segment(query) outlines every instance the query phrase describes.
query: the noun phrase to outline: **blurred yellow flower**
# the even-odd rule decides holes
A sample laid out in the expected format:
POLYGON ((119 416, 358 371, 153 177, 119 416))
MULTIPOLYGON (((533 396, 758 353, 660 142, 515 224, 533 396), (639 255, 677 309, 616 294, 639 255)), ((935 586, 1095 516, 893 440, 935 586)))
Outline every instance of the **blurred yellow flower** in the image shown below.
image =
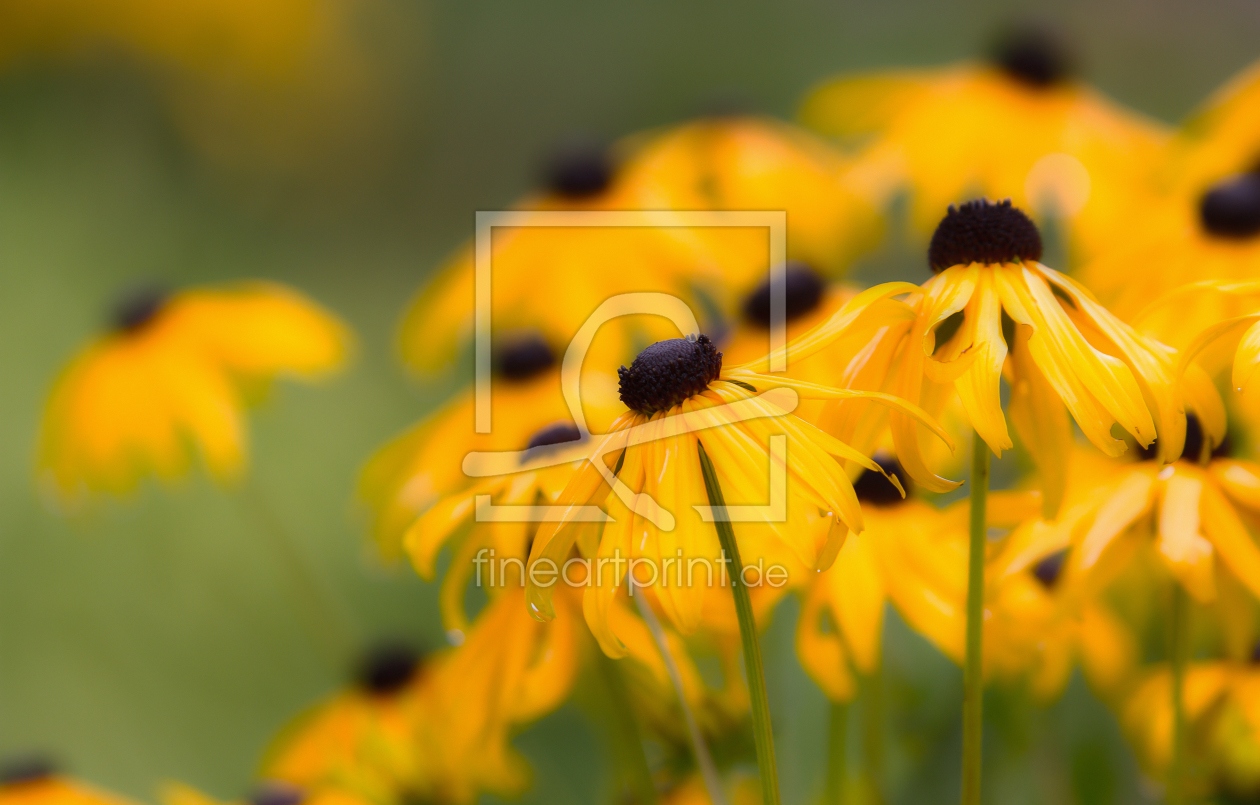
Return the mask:
MULTIPOLYGON (((770 265, 769 233, 765 227, 686 226, 676 211, 786 210, 788 255, 835 274, 878 237, 879 220, 873 208, 846 189, 843 160, 826 145, 789 125, 765 118, 704 118, 675 128, 630 136, 610 151, 575 145, 560 151, 548 167, 544 191, 517 204, 523 220, 492 229, 490 312, 495 327, 538 330, 553 344, 567 344, 595 309, 612 295, 633 292, 670 293, 696 306, 706 299, 728 312, 765 277, 770 265), (544 216, 560 211, 587 212, 641 211, 651 215, 644 226, 627 226, 625 220, 599 226, 543 225, 544 216), (549 293, 537 293, 543 280, 549 293)), ((475 264, 471 245, 438 272, 412 303, 399 330, 403 361, 424 373, 447 367, 472 333, 474 318, 475 264)), ((655 316, 609 322, 602 337, 605 363, 627 361, 646 344, 672 335, 655 316)))
POLYGON ((57 773, 51 764, 38 756, 23 759, 9 760, 0 767, 0 805, 132 805, 130 800, 95 788, 57 773))
MULTIPOLYGON (((914 289, 909 305, 868 312, 854 300, 827 322, 793 344, 798 360, 820 351, 855 327, 877 333, 865 358, 875 366, 862 380, 936 413, 953 390, 957 393, 971 425, 997 455, 1013 446, 998 390, 1005 371, 1012 391, 1008 411, 1040 471, 1048 512, 1056 511, 1062 496, 1067 446, 1073 441, 1067 411, 1097 448, 1114 457, 1125 451, 1127 443, 1111 434, 1117 424, 1142 445, 1151 445, 1158 433, 1160 449, 1169 456, 1180 455, 1184 426, 1182 394, 1175 384, 1173 350, 1120 322, 1074 281, 1039 263, 1042 242, 1034 224, 1007 200, 998 204, 982 200, 951 208, 933 235, 928 261, 937 274, 920 288, 894 282, 867 292, 877 301, 914 289)), ((947 491, 959 485, 936 474, 924 462, 914 420, 894 410, 890 417, 896 456, 912 477, 930 491, 947 491)))
POLYGON ((332 315, 290 289, 270 283, 254 282, 231 287, 184 290, 168 297, 148 292, 126 300, 116 313, 113 330, 90 343, 61 374, 50 395, 41 426, 38 456, 39 480, 59 503, 77 504, 94 492, 125 493, 147 474, 169 479, 186 473, 194 447, 213 476, 226 480, 239 476, 245 464, 246 442, 242 408, 276 375, 312 381, 324 377, 344 363, 350 343, 350 332, 332 315))
POLYGON ((965 63, 934 69, 908 69, 833 79, 814 90, 803 105, 801 120, 826 135, 870 141, 863 151, 858 182, 886 201, 904 186, 912 190, 912 225, 923 234, 930 232, 940 209, 957 198, 973 195, 1013 198, 1018 206, 1068 219, 1074 255, 1089 256, 1112 239, 1129 205, 1149 192, 1169 134, 1163 125, 1116 104, 1069 75, 1068 59, 1058 42, 1043 31, 1015 31, 998 50, 992 64, 965 63))
MULTIPOLYGON (((591 500, 603 500, 612 519, 589 532, 590 543, 580 546, 598 569, 583 595, 587 622, 608 656, 624 656, 626 649, 608 614, 620 591, 628 561, 642 559, 656 569, 648 586, 671 622, 684 633, 694 632, 700 623, 707 589, 717 586, 712 580, 726 567, 715 527, 695 506, 709 503, 699 450, 709 456, 719 483, 735 500, 764 501, 766 482, 777 465, 784 473, 786 498, 777 517, 772 506, 754 508, 739 528, 739 540, 758 539, 785 547, 806 567, 828 566, 845 539, 836 521, 855 533, 863 529, 862 511, 839 460, 852 461, 880 473, 877 463, 789 413, 797 397, 876 399, 936 429, 923 412, 887 394, 838 390, 740 368, 722 369, 722 355, 704 335, 660 342, 642 351, 629 368, 621 367, 621 399, 630 408, 587 451, 581 468, 556 501, 563 514, 540 527, 530 555, 531 565, 543 561, 564 566, 575 543, 591 527, 581 519, 591 500), (684 568, 700 567, 702 579, 681 580, 684 568), (776 439, 785 440, 787 455, 772 454, 776 439)), ((527 589, 531 606, 541 617, 552 617, 551 588, 531 578, 527 589)), ((746 550, 746 564, 765 557, 746 550)))
POLYGON ((372 801, 336 788, 310 790, 279 780, 263 780, 247 798, 241 800, 222 802, 182 783, 167 783, 161 788, 161 799, 163 805, 369 805, 372 801))
POLYGON ((431 772, 428 760, 419 749, 423 744, 422 733, 434 726, 426 721, 425 698, 432 695, 429 669, 417 653, 403 644, 383 644, 367 654, 354 685, 312 709, 283 731, 263 763, 263 777, 313 791, 334 790, 348 792, 373 802, 396 802, 405 792, 421 788, 431 772))

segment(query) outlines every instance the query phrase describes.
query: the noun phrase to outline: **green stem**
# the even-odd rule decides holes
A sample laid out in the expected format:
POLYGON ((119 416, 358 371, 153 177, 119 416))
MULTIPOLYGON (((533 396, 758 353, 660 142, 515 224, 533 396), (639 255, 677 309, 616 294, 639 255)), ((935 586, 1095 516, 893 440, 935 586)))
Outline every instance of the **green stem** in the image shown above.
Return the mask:
POLYGON ((964 671, 962 780, 962 805, 979 805, 982 767, 982 716, 983 692, 982 653, 985 555, 987 543, 986 509, 991 452, 979 434, 973 434, 973 453, 970 495, 968 582, 966 609, 966 649, 964 671))
POLYGON ((863 771, 869 801, 873 803, 882 802, 884 726, 882 663, 877 663, 871 675, 865 679, 865 689, 863 697, 864 766, 863 771))
POLYGON ((713 511, 714 522, 724 554, 724 562, 729 558, 731 577, 730 582, 740 629, 747 681, 749 689, 755 745, 762 788, 764 805, 780 805, 779 790, 771 721, 765 682, 764 669, 750 596, 742 578, 742 564, 735 535, 727 514, 724 499, 716 472, 702 445, 697 441, 699 458, 708 498, 713 511))
POLYGON ((839 805, 844 802, 847 773, 847 732, 848 704, 832 702, 830 708, 830 733, 826 791, 826 800, 829 805, 839 805))
POLYGON ((598 673, 603 683, 611 718, 611 739, 622 777, 637 805, 654 805, 657 801, 656 790, 644 749, 639 727, 630 703, 629 693, 619 666, 596 646, 594 651, 598 673))
POLYGON ((1167 802, 1171 805, 1183 805, 1186 800, 1185 787, 1186 765, 1186 718, 1184 702, 1184 683, 1189 647, 1188 598, 1180 583, 1173 580, 1172 591, 1169 643, 1173 723, 1172 752, 1167 783, 1167 802))

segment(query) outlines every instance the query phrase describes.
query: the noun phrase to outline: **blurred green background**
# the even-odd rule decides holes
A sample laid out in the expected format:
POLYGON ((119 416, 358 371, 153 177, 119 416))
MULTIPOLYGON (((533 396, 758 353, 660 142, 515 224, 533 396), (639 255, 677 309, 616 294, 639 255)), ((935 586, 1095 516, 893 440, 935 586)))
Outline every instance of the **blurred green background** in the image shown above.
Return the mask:
MULTIPOLYGON (((737 98, 750 109, 788 116, 810 84, 836 71, 902 64, 930 65, 976 54, 999 24, 1030 11, 1058 22, 1073 36, 1085 75, 1122 102, 1174 122, 1260 52, 1260 5, 1245 1, 1117 0, 1036 4, 886 0, 879 3, 583 2, 354 3, 345 36, 360 46, 372 93, 338 90, 373 113, 319 104, 311 117, 250 124, 250 105, 232 103, 235 79, 218 83, 120 43, 86 38, 72 49, 17 48, 0 69, 0 754, 44 749, 81 776, 150 802, 160 781, 179 778, 224 798, 241 795, 268 739, 283 722, 344 681, 347 667, 305 623, 250 494, 287 526, 319 581, 343 601, 360 640, 401 634, 433 648, 442 644, 434 586, 372 560, 353 509, 352 488, 358 465, 382 440, 435 407, 468 373, 416 384, 394 360, 392 336, 405 299, 472 230, 474 210, 503 208, 530 187, 548 144, 577 132, 610 137, 684 118, 722 99, 737 98), (262 276, 292 284, 347 318, 360 337, 352 370, 323 387, 280 385, 252 419, 252 470, 248 492, 219 488, 197 475, 173 490, 152 488, 68 522, 42 505, 32 478, 32 460, 41 404, 59 368, 103 323, 116 292, 143 279, 179 285, 262 276), (299 154, 291 160, 269 159, 268 147, 299 154)), ((990 696, 988 800, 1002 803, 1140 802, 1151 796, 1109 715, 1079 681, 1044 715, 999 690, 990 696)), ((893 619, 888 626, 889 792, 895 802, 950 802, 956 799, 958 671, 893 619)), ((821 792, 826 732, 825 700, 797 665, 791 643, 795 605, 789 602, 777 615, 766 645, 785 802, 809 802, 821 792)), ((607 768, 592 728, 571 704, 517 739, 538 773, 527 802, 591 802, 605 797, 607 768)), ((19 7, 0 0, 0 38, 19 7)))

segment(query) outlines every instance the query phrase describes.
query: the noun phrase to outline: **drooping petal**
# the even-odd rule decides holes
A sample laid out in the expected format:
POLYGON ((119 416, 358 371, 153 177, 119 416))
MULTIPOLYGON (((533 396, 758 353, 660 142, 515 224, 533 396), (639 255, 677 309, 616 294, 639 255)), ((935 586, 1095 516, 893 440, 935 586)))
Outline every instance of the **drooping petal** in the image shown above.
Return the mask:
POLYGON ((997 456, 1013 446, 1002 410, 1000 391, 1001 373, 1007 357, 1007 346, 1002 334, 1000 300, 993 283, 994 270, 986 268, 979 276, 969 314, 974 321, 975 339, 970 349, 976 357, 955 384, 958 394, 973 427, 997 456))
POLYGON ((1215 599, 1215 587, 1211 566, 1213 547, 1200 534, 1199 505, 1204 483, 1182 466, 1177 466, 1177 471, 1164 481, 1162 499, 1159 511, 1157 548, 1161 557, 1175 576, 1198 602, 1207 603, 1215 599))
POLYGON ((1092 523, 1082 538, 1074 559, 1084 571, 1093 567, 1112 541, 1149 510, 1154 489, 1153 473, 1134 468, 1129 472, 1110 494, 1104 504, 1099 507, 1092 523))
POLYGON ((1238 579, 1255 595, 1260 599, 1260 550, 1233 508, 1223 494, 1211 483, 1203 483, 1201 501, 1202 528, 1222 559, 1238 579))

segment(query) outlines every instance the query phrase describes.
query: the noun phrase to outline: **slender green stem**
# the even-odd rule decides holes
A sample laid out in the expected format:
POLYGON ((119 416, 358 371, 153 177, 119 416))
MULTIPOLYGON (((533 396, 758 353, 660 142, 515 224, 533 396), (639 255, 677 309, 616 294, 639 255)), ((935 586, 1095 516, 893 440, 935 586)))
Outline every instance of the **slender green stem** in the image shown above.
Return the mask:
POLYGON ((847 734, 848 704, 832 702, 830 708, 829 746, 826 791, 826 800, 829 805, 839 805, 844 802, 847 776, 847 734))
POLYGON ((597 671, 605 689, 611 724, 611 739, 622 777, 636 805, 654 805, 657 801, 656 789, 645 753, 639 727, 630 703, 629 694, 619 665, 595 646, 597 671))
POLYGON ((300 549, 292 532, 276 513, 266 495, 255 481, 249 480, 242 485, 238 501, 257 524, 276 560, 284 573, 290 593, 311 637, 329 656, 332 661, 339 665, 344 664, 349 656, 360 648, 356 630, 348 613, 342 604, 314 573, 300 549))
POLYGON ((966 649, 964 671, 962 783, 961 805, 979 805, 982 767, 982 716, 983 694, 982 653, 985 554, 987 542, 986 507, 990 465, 990 450, 979 434, 973 434, 973 454, 970 495, 968 582, 966 609, 966 649))
POLYGON ((882 662, 864 680, 863 705, 862 709, 863 719, 864 751, 863 775, 865 779, 868 801, 872 803, 882 803, 883 782, 884 714, 882 662))
POLYGON ((1187 595, 1179 582, 1173 580, 1172 589, 1169 646, 1171 678, 1171 699, 1173 718, 1172 750, 1167 783, 1167 802, 1171 805, 1183 805, 1186 801, 1185 783, 1186 771, 1186 718, 1184 702, 1184 681, 1189 652, 1189 604, 1187 595))
POLYGON ((664 630, 651 606, 642 594, 634 597, 637 608, 653 636, 661 655, 678 698, 694 756, 712 805, 726 805, 725 793, 721 785, 721 779, 694 714, 686 697, 681 674, 664 630))
POLYGON ((723 495, 715 469, 701 444, 697 441, 699 458, 706 489, 725 561, 730 563, 730 583, 740 628, 747 681, 749 689, 755 745, 762 788, 764 805, 779 805, 780 799, 772 729, 764 672, 755 619, 749 594, 742 577, 743 568, 734 533, 727 514, 723 495))

